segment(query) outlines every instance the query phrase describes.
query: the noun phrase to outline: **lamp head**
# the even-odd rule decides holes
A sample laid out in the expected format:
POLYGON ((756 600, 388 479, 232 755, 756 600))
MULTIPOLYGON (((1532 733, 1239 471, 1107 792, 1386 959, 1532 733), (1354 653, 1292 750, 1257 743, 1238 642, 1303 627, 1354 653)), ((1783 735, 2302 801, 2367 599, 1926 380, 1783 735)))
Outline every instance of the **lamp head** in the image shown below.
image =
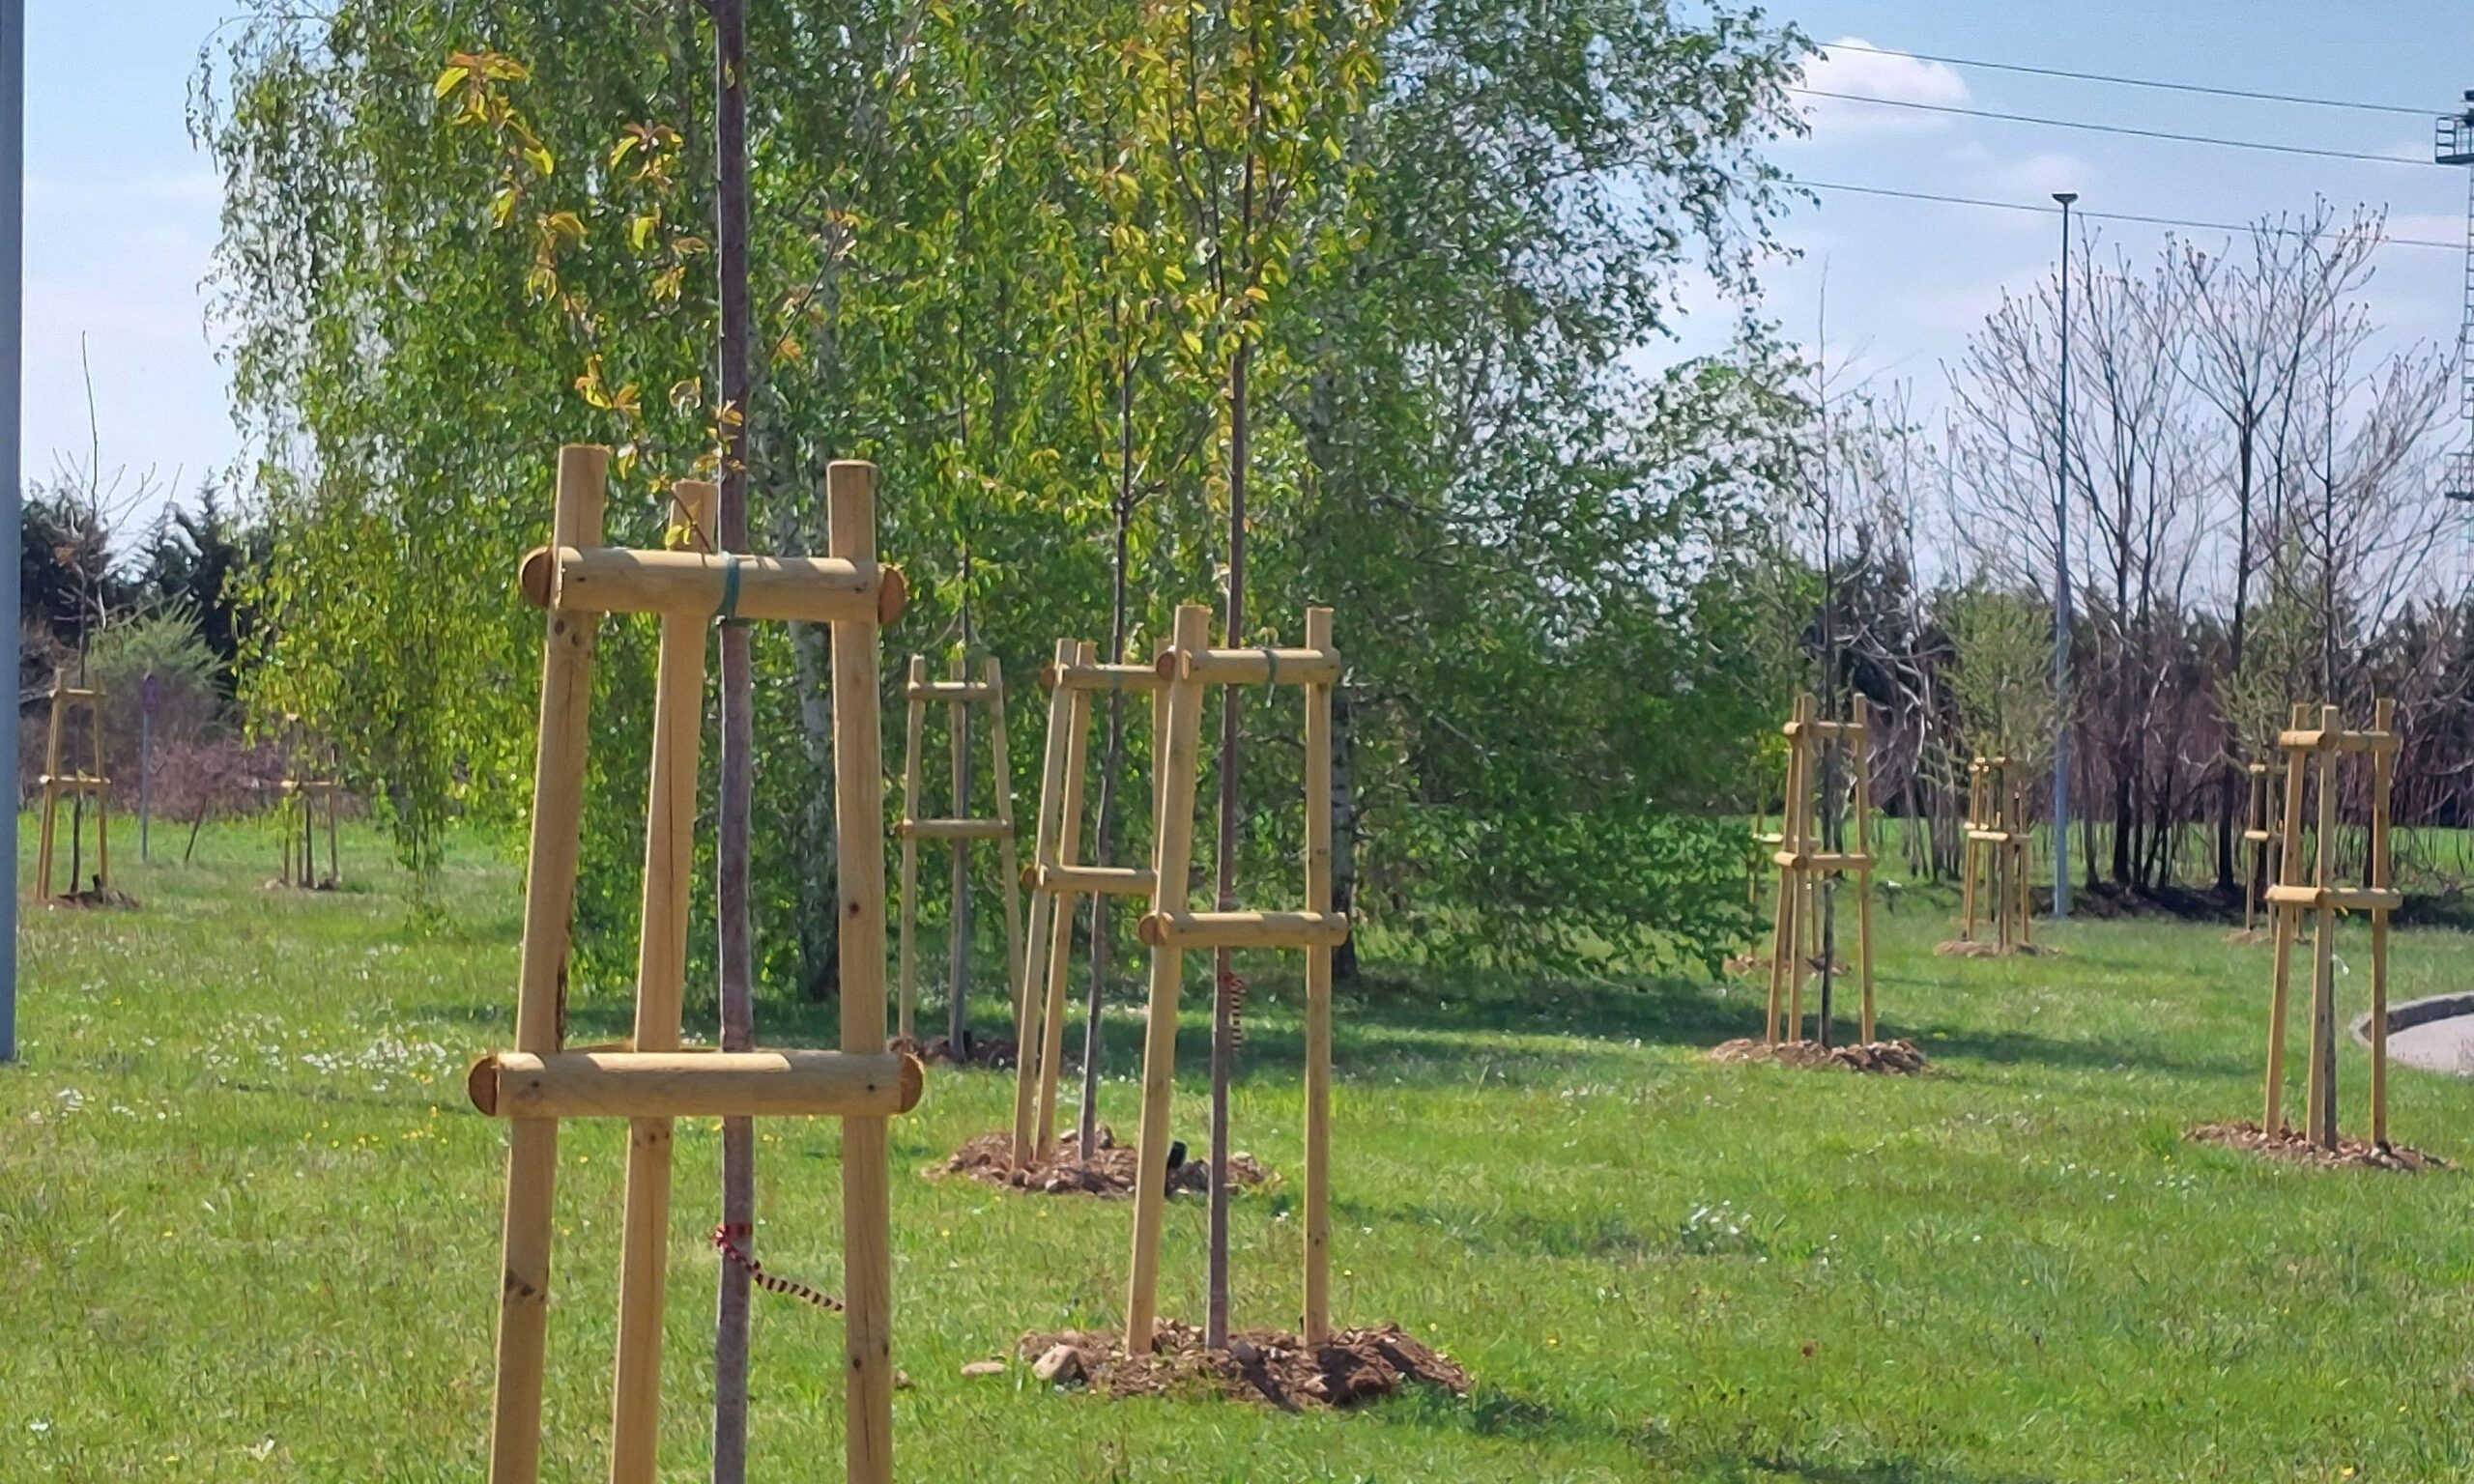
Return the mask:
POLYGON ((2079 198, 2079 193, 2072 191, 2057 191, 2053 193, 2053 199, 2066 207, 2076 202, 2079 198))

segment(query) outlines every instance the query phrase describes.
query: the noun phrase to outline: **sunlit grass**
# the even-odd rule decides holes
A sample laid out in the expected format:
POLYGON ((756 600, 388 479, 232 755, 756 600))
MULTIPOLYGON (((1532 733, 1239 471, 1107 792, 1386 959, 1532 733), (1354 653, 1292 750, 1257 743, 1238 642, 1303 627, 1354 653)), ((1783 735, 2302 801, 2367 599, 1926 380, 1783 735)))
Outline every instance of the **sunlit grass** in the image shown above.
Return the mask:
MULTIPOLYGON (((1947 917, 1913 894, 1884 923, 1884 1030, 1916 1037, 1941 1070, 1917 1081, 1704 1065, 1698 1049, 1758 1027, 1755 988, 1370 973, 1340 1006, 1334 1279, 1342 1321, 1398 1320, 1452 1352, 1480 1379, 1470 1401, 1414 1400, 1353 1417, 1299 1417, 1203 1402, 1101 1403, 956 1372, 1035 1327, 1109 1324, 1119 1312, 1128 1211, 918 1178, 945 1150, 1010 1116, 1005 1078, 943 1073, 894 1137, 901 1468, 910 1479, 2124 1480, 2446 1479, 2474 1475, 2474 1242, 2467 1178, 2294 1171, 2182 1141, 2190 1123, 2256 1115, 2267 953, 2225 945, 2219 928, 2127 922, 2054 928, 2060 956, 1994 962, 1933 958, 1947 917)), ((487 1413, 504 1132, 464 1105, 461 1068, 511 1024, 518 877, 503 854, 459 849, 442 885, 443 930, 409 936, 401 879, 370 837, 347 838, 345 893, 271 894, 272 836, 210 829, 194 866, 122 867, 139 911, 28 913, 20 1067, 0 1070, 0 1480, 479 1478, 487 1413)), ((618 1127, 579 1127, 562 1143, 547 1477, 588 1479, 603 1471, 621 1154, 618 1127)), ((760 1295, 754 1432, 760 1478, 836 1477, 841 1424, 836 1321, 760 1295)), ((706 1125, 680 1131, 665 1476, 704 1473, 716 1138, 706 1125)), ((779 1124, 761 1148, 766 1262, 830 1288, 838 1275, 834 1126, 779 1124)), ((1250 1013, 1238 1143, 1293 1177, 1300 1132, 1293 984, 1266 961, 1250 1013)), ((1238 1322, 1291 1323, 1299 1254, 1292 1185, 1239 1203, 1238 1322)), ((2398 1137, 2457 1159, 2473 1156, 2474 1086, 2400 1070, 2393 1118, 2398 1137)), ((2461 935, 2415 930, 2397 935, 2397 998, 2464 987, 2474 969, 2461 935)), ((1164 1308, 1199 1318, 1201 1210, 1172 1210, 1164 1308)), ((1130 1133, 1135 1020, 1114 1016, 1105 1116, 1130 1133)), ((1191 1007, 1179 1134, 1200 1145, 1200 1004, 1191 1007)), ((767 1006, 779 1041, 828 1041, 830 1013, 767 1006)), ((2365 1062, 2346 1047, 2345 1117, 2360 1127, 2365 1062)), ((2348 995, 2366 992, 2358 929, 2347 932, 2348 995)))

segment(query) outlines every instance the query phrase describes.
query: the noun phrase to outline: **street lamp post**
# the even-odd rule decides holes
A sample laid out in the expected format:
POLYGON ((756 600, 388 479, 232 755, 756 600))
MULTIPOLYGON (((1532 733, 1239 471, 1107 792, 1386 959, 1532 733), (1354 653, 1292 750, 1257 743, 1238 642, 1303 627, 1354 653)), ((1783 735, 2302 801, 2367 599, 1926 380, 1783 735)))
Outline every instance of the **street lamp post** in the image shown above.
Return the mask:
POLYGON ((2060 311, 2060 356, 2056 512, 2055 651, 2054 668, 2057 706, 2053 785, 2054 852, 2054 916, 2059 920, 2069 913, 2069 664, 2071 610, 2067 513, 2069 436, 2071 206, 2079 198, 2074 191, 2053 193, 2061 210, 2060 311))
MULTIPOLYGON (((0 0, 0 610, 14 617, 19 608, 21 468, 20 419, 22 312, 22 223, 24 0, 0 0)), ((10 874, 9 889, 0 893, 0 1065, 16 1058, 16 888, 18 783, 14 771, 7 809, 0 811, 0 859, 10 874)), ((14 662, 8 684, 14 698, 22 658, 21 641, 13 640, 14 662)))

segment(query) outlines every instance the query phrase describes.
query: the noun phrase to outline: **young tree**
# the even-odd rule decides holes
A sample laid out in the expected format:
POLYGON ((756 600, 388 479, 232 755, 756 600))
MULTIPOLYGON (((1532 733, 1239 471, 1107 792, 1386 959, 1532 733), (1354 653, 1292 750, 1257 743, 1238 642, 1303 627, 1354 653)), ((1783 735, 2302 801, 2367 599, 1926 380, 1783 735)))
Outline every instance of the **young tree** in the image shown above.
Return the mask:
MULTIPOLYGON (((2263 555, 2259 540, 2272 513, 2262 510, 2261 443, 2275 422, 2292 413, 2310 345, 2327 316, 2365 284, 2385 228, 2379 215, 2360 212, 2343 225, 2324 200, 2298 217, 2281 216, 2253 225, 2242 252, 2208 253, 2185 243, 2176 257, 2171 282, 2189 329, 2182 371, 2220 415, 2230 446, 2233 565, 2229 622, 2229 665, 2240 670, 2248 635, 2251 587, 2263 555)), ((2229 751, 2221 768, 2217 826, 2217 885, 2222 892, 2233 886, 2233 841, 2243 761, 2229 751)))
MULTIPOLYGON (((1222 389, 1219 472, 1206 486, 1224 505, 1223 634, 1229 644, 1246 639, 1247 544, 1254 457, 1255 377, 1288 368, 1257 362, 1267 349, 1269 315, 1311 232, 1348 230, 1344 128, 1376 80, 1376 42, 1394 0, 1355 0, 1332 7, 1300 9, 1261 0, 1181 0, 1154 11, 1144 35, 1128 49, 1146 114, 1136 125, 1148 148, 1165 153, 1172 211, 1165 221, 1194 274, 1176 303, 1185 368, 1222 389)), ((1209 1263, 1206 1343, 1215 1350, 1227 1343, 1228 1086, 1235 1055, 1237 983, 1224 948, 1216 953, 1211 1087, 1209 1263)), ((1217 899, 1221 910, 1235 909, 1240 824, 1241 694, 1231 687, 1223 693, 1218 762, 1217 899)))

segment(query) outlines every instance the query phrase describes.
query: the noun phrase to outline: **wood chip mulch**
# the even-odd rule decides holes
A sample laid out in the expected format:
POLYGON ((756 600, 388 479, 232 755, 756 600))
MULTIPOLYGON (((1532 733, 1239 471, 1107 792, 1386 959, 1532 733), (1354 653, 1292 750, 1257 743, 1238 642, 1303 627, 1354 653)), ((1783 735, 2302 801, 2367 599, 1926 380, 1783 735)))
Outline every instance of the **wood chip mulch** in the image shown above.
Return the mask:
MULTIPOLYGON (((1745 977, 1768 974, 1770 964, 1769 955, 1763 953, 1754 953, 1726 958, 1723 962, 1723 972, 1730 977, 1745 977)), ((1852 966, 1842 960, 1834 966, 1834 973, 1844 975, 1852 972, 1852 966)), ((1809 971, 1818 974, 1821 970, 1821 961, 1816 956, 1808 964, 1809 971)))
POLYGON ((1913 1075, 1929 1070, 1929 1062, 1913 1042, 1905 1039, 1824 1048, 1815 1042, 1799 1041, 1771 1045, 1756 1039, 1744 1038, 1727 1042, 1708 1051, 1707 1060, 1722 1063, 1769 1063, 1798 1070, 1836 1069, 1868 1073, 1913 1075))
POLYGON ((2302 1133, 2289 1127, 2269 1135, 2254 1121, 2204 1125, 2188 1130, 2186 1137, 2192 1140, 2317 1168, 2377 1169, 2401 1173, 2421 1173, 2454 1168, 2447 1160, 2402 1145, 2379 1146, 2356 1139, 2341 1137, 2335 1151, 2323 1149, 2310 1142, 2302 1133))
POLYGON ((965 1033, 963 1055, 956 1056, 950 1038, 939 1036, 922 1042, 914 1038, 897 1037, 891 1041, 887 1050, 912 1056, 928 1066, 941 1065, 989 1069, 1010 1069, 1016 1065, 1016 1046, 1013 1041, 1003 1038, 983 1038, 965 1033))
POLYGON ((132 896, 117 889, 90 888, 80 891, 57 895, 49 899, 48 904, 57 907, 91 909, 115 909, 135 908, 140 904, 132 896))
POLYGON ((1160 1322, 1152 1354, 1129 1356, 1118 1334, 1077 1331, 1026 1335, 1016 1348, 1041 1381, 1120 1398, 1199 1390, 1231 1398, 1262 1402, 1284 1411, 1354 1407, 1398 1393, 1411 1384, 1435 1387, 1455 1396, 1466 1396, 1472 1381, 1459 1363, 1406 1334, 1395 1325, 1340 1331, 1321 1346, 1309 1348, 1292 1334, 1256 1330, 1234 1335, 1226 1352, 1208 1351, 1201 1330, 1174 1321, 1160 1322))
POLYGON ((2009 956, 2046 956, 2054 955, 2056 951, 2048 945, 2033 943, 2015 945, 2005 948, 1996 942, 1954 939, 1937 945, 1933 952, 1940 956, 1970 958, 1984 958, 2009 956))
MULTIPOLYGON (((1058 1140, 1050 1161, 1018 1173, 1012 1167, 1012 1134, 1006 1131, 986 1133, 966 1141, 935 1173, 959 1174, 989 1184, 1044 1193, 1125 1197, 1133 1195, 1138 1168, 1135 1146, 1118 1142, 1106 1125, 1099 1127, 1092 1159, 1082 1159, 1078 1132, 1058 1140)), ((1188 1157, 1184 1143, 1171 1144, 1166 1188, 1169 1195, 1204 1193, 1208 1187, 1209 1169, 1205 1160, 1188 1157)), ((1239 1188, 1266 1184, 1273 1179, 1269 1170, 1246 1152, 1231 1152, 1229 1166, 1231 1184, 1239 1188)))

